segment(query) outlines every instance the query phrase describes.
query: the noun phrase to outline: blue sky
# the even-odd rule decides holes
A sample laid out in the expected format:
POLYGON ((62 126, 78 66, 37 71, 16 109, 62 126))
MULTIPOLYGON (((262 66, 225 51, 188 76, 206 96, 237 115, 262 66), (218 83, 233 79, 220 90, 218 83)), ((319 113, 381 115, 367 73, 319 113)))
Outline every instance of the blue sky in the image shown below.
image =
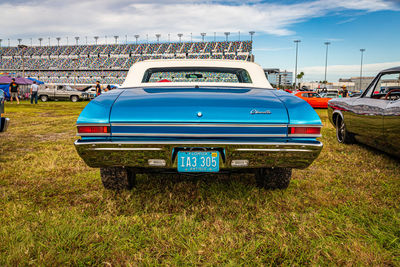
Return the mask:
POLYGON ((67 36, 70 44, 74 42, 74 37, 80 37, 80 43, 84 43, 87 36, 89 43, 94 43, 93 37, 98 34, 100 43, 111 42, 114 35, 120 36, 120 42, 124 42, 126 35, 129 42, 134 42, 134 35, 139 33, 141 42, 146 40, 155 41, 155 34, 160 33, 162 42, 168 40, 168 33, 172 41, 178 41, 177 33, 183 33, 183 41, 189 41, 191 32, 194 40, 201 40, 200 33, 207 32, 206 39, 212 40, 215 31, 219 40, 225 40, 223 32, 231 32, 230 40, 237 39, 237 32, 241 31, 241 39, 249 39, 248 31, 252 30, 256 31, 254 39, 254 51, 256 62, 266 68, 277 68, 294 70, 295 52, 293 40, 300 39, 298 69, 305 73, 304 81, 323 80, 325 57, 324 41, 330 41, 328 61, 328 81, 336 81, 341 77, 358 76, 360 67, 360 48, 365 48, 364 61, 364 75, 375 75, 379 70, 400 65, 400 54, 398 50, 400 22, 400 0, 310 0, 296 1, 292 0, 274 1, 253 0, 249 1, 237 0, 228 1, 222 0, 45 0, 0 0, 0 14, 2 18, 2 29, 0 36, 6 46, 9 38, 12 45, 16 45, 18 37, 22 39, 22 43, 29 45, 31 37, 34 45, 38 45, 38 38, 42 37, 46 46, 49 38, 52 45, 56 43, 55 37, 61 37, 61 44, 66 44, 67 36))
POLYGON ((264 66, 293 70, 295 62, 295 45, 292 40, 300 39, 298 65, 298 71, 305 71, 305 80, 323 80, 324 76, 325 55, 326 49, 324 42, 329 41, 328 56, 328 80, 335 81, 340 77, 359 76, 359 68, 361 55, 360 48, 366 49, 363 59, 364 65, 364 75, 374 75, 382 68, 400 65, 400 37, 399 33, 400 25, 400 11, 392 11, 361 12, 356 10, 342 12, 335 12, 322 17, 314 18, 294 24, 288 28, 296 34, 284 36, 276 36, 265 34, 257 35, 254 40, 254 45, 256 60, 264 66), (334 67, 334 71, 329 71, 331 65, 347 65, 342 67, 334 67))

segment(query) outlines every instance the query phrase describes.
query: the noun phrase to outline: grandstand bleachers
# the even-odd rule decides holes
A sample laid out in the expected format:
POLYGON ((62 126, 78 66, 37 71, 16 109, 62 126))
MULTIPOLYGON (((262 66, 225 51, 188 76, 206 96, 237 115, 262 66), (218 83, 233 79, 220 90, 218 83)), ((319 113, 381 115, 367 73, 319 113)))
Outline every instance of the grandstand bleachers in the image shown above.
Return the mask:
POLYGON ((91 84, 98 80, 104 81, 104 83, 118 84, 122 83, 130 67, 136 62, 151 59, 216 59, 247 60, 251 59, 252 41, 224 41, 222 42, 184 42, 128 44, 89 45, 49 46, 29 46, 24 48, 12 47, 0 47, 0 71, 21 74, 23 69, 26 76, 38 78, 48 83, 70 83, 91 84))

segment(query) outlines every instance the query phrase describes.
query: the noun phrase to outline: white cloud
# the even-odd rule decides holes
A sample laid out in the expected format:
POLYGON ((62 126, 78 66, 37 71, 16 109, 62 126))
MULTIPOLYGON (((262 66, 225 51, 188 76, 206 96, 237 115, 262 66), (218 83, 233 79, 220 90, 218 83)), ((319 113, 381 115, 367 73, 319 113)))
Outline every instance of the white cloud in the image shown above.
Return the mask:
POLYGON ((258 0, 248 2, 238 1, 232 1, 228 4, 224 1, 211 1, 177 0, 169 1, 157 0, 153 1, 137 0, 98 0, 76 1, 49 0, 41 1, 36 0, 26 1, 0 1, 0 15, 2 19, 2 38, 26 38, 32 37, 61 36, 82 36, 106 35, 111 36, 117 34, 123 38, 127 33, 131 38, 135 34, 140 34, 142 39, 148 33, 151 40, 155 40, 154 33, 163 33, 162 39, 167 39, 167 33, 171 33, 173 40, 177 40, 176 33, 183 32, 187 41, 190 31, 197 35, 201 32, 207 32, 209 38, 216 31, 220 36, 225 31, 235 32, 240 31, 247 35, 248 30, 254 30, 259 34, 268 34, 280 36, 294 34, 290 29, 290 25, 315 17, 325 16, 331 12, 346 10, 360 10, 369 12, 381 10, 391 10, 396 9, 396 4, 385 0, 316 0, 307 2, 290 4, 274 3, 263 3, 258 0))

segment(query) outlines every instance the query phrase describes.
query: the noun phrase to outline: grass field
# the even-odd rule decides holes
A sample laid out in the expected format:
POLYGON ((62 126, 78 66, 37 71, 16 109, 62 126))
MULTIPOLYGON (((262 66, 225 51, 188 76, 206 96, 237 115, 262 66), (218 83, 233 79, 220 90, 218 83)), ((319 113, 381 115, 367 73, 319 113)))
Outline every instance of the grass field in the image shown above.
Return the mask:
POLYGON ((104 190, 99 177, 99 170, 87 167, 78 156, 73 145, 75 137, 75 122, 81 110, 88 103, 51 102, 34 105, 23 102, 19 105, 6 103, 6 112, 11 121, 8 132, 0 135, 0 265, 152 265, 156 264, 177 265, 266 265, 375 265, 400 266, 400 163, 385 154, 360 145, 341 145, 336 142, 334 129, 328 122, 326 110, 317 111, 324 124, 322 141, 325 147, 318 159, 306 170, 294 170, 292 182, 287 190, 270 191, 256 188, 252 175, 239 175, 228 178, 210 176, 198 178, 179 179, 169 176, 139 176, 137 187, 129 192, 115 193, 104 190))

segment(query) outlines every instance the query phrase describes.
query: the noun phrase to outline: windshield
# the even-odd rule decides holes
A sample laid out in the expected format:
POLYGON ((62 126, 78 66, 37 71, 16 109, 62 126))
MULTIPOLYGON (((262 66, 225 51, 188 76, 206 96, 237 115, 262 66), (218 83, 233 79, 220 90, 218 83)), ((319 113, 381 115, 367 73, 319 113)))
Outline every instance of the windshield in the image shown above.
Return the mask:
POLYGON ((148 69, 145 73, 143 78, 142 83, 174 82, 193 82, 236 83, 252 83, 250 76, 246 70, 238 68, 221 68, 199 67, 174 67, 168 68, 154 68, 148 69))

